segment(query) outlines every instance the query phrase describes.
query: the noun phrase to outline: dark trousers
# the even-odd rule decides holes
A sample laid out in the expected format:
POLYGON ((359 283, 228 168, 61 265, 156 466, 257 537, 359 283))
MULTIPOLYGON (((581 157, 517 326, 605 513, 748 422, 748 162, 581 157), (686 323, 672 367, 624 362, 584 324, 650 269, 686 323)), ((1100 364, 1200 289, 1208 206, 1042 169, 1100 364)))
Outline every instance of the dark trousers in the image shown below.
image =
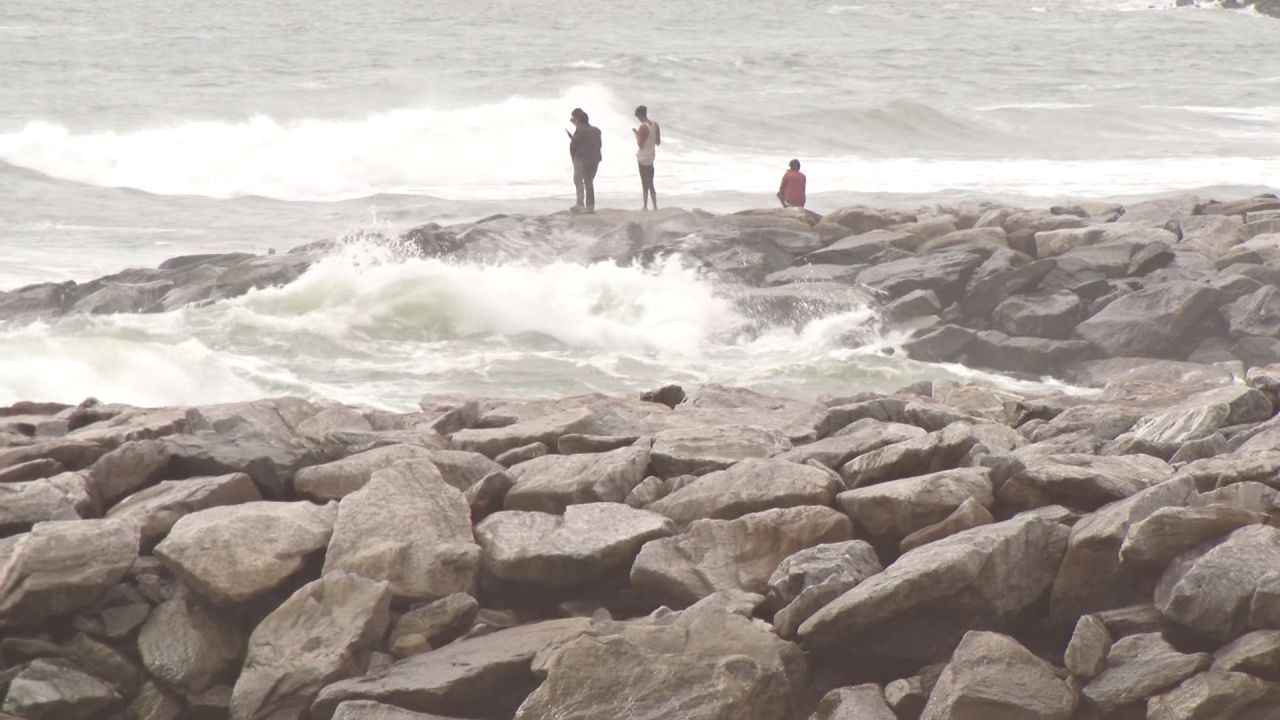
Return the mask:
POLYGON ((594 179, 598 169, 599 161, 586 161, 574 159, 573 163, 574 169, 574 181, 576 192, 576 204, 593 210, 595 205, 594 186, 594 179))
POLYGON ((654 165, 650 165, 638 164, 639 174, 643 191, 654 191, 654 165))

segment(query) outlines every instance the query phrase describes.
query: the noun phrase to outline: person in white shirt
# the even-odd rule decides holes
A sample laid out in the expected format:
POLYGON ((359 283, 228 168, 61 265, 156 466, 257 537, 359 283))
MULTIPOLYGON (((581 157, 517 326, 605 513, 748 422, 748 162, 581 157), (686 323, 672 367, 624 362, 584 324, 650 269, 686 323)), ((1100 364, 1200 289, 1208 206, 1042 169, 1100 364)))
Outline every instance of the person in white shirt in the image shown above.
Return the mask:
POLYGON ((648 211, 651 198, 654 211, 658 209, 656 193, 654 186, 654 165, 656 157, 656 148, 661 142, 660 126, 649 118, 646 106, 640 105, 635 110, 635 116, 640 123, 638 128, 633 129, 638 147, 637 158, 642 188, 643 209, 648 211))

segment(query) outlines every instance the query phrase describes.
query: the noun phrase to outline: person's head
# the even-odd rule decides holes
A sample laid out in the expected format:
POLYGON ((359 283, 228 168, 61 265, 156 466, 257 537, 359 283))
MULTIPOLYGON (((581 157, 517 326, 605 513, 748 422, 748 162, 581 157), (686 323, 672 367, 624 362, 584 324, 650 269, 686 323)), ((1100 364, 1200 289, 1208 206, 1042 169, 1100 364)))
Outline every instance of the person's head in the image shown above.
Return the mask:
POLYGON ((647 121, 647 106, 643 105, 636 106, 635 113, 634 113, 636 118, 641 121, 647 121))
POLYGON ((797 171, 800 169, 800 162, 796 159, 792 159, 789 163, 789 169, 797 171))
POLYGON ((589 118, 587 113, 580 108, 574 108, 571 113, 571 120, 576 125, 585 125, 589 123, 589 118))

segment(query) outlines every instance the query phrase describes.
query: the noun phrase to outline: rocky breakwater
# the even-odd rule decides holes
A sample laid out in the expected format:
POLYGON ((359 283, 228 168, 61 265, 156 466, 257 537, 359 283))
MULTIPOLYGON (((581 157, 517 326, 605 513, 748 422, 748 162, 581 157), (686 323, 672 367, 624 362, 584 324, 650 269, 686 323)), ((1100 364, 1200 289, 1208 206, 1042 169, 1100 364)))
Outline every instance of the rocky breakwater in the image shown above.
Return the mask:
POLYGON ((1254 368, 1245 381, 1219 365, 1150 359, 1088 364, 1097 393, 1020 392, 939 381, 806 403, 728 387, 664 388, 639 398, 589 396, 533 401, 426 396, 417 412, 395 413, 289 398, 202 407, 140 408, 87 401, 78 407, 23 402, 0 411, 0 717, 33 720, 422 720, 446 718, 800 719, 1280 718, 1280 366, 1254 368))

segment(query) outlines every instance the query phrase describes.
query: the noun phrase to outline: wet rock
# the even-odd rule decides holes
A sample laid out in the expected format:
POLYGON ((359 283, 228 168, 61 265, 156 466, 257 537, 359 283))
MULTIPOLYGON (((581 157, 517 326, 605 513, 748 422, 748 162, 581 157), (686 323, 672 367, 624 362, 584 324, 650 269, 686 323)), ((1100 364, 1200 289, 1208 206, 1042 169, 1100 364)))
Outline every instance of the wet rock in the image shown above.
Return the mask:
POLYGON ((890 250, 907 250, 915 241, 913 235, 906 232, 880 228, 842 237, 823 248, 809 253, 799 259, 799 264, 824 264, 847 265, 868 263, 883 253, 890 250))
POLYGON ((1037 513, 1026 513, 1007 521, 972 529, 923 546, 901 556, 883 572, 869 578, 814 614, 798 629, 801 640, 808 648, 839 648, 861 657, 932 661, 946 657, 965 632, 976 627, 996 627, 1010 620, 1031 604, 1049 587, 1066 547, 1067 528, 1037 513))
POLYGON ((143 548, 150 548, 164 538, 181 517, 213 507, 235 505, 263 500, 258 488, 247 474, 236 473, 228 475, 162 482, 125 498, 107 514, 108 518, 121 520, 138 529, 143 548))
POLYGON ((1205 635, 1224 641, 1237 637, 1250 626, 1250 605, 1261 580, 1275 564, 1280 563, 1280 530, 1264 525, 1252 525, 1234 531, 1219 543, 1207 545, 1179 556, 1165 569, 1155 590, 1155 603, 1165 615, 1205 635))
POLYGON ((539 442, 549 447, 555 447, 560 437, 567 434, 589 432, 593 415, 590 410, 579 408, 564 411, 498 428, 472 428, 460 430, 451 436, 454 445, 457 449, 475 452, 494 458, 506 451, 539 442))
POLYGON ((896 543, 906 536, 947 518, 966 501, 971 499, 988 509, 994 501, 990 473, 986 468, 960 468, 921 476, 890 481, 841 493, 837 504, 857 525, 860 534, 874 541, 896 543))
POLYGON ((32 662, 11 681, 1 710, 29 720, 96 720, 120 703, 120 697, 109 684, 60 661, 40 659, 32 662))
POLYGON ((968 362, 992 369, 1023 373, 1042 374, 1052 372, 1071 362, 1085 358, 1091 354, 1092 349, 1087 343, 1077 340, 1056 340, 1034 337, 1015 337, 996 330, 990 330, 977 333, 965 349, 965 356, 968 362))
POLYGON ((155 547, 154 553, 170 571, 216 607, 241 604, 277 589, 306 566, 307 562, 326 547, 333 531, 337 507, 332 504, 322 507, 306 502, 255 502, 232 506, 214 507, 184 516, 177 521, 166 538, 155 547))
POLYGON ((1068 291, 1034 295, 1015 295, 1004 300, 994 309, 993 320, 999 329, 1012 336, 1026 336, 1061 340, 1069 338, 1073 329, 1081 317, 1082 305, 1078 296, 1068 291))
POLYGON ((954 302, 962 296, 966 281, 970 275, 984 260, 983 255, 967 252, 945 252, 936 254, 910 257, 876 264, 859 273, 858 282, 862 285, 885 293, 893 299, 915 290, 928 290, 933 292, 944 305, 954 302))
POLYGON ((339 500, 364 486, 369 480, 373 473, 401 461, 429 461, 433 452, 420 446, 397 444, 368 450, 327 463, 302 468, 294 475, 294 491, 302 497, 321 503, 331 500, 339 500))
POLYGON ((777 431, 748 426, 724 426, 664 430, 656 434, 650 458, 652 472, 662 478, 686 474, 697 474, 726 468, 742 459, 772 456, 791 448, 791 443, 777 431))
POLYGON ((956 359, 960 354, 975 338, 977 333, 970 329, 955 325, 945 324, 928 330, 905 342, 903 346, 909 357, 925 362, 938 362, 956 359))
POLYGON ((169 687, 188 695, 197 694, 233 677, 242 660, 245 646, 245 636, 230 618, 209 610, 193 600, 175 599, 163 603, 154 609, 139 632, 137 645, 143 663, 151 675, 169 687))
POLYGON ((842 542, 851 538, 851 524, 847 516, 827 507, 808 506, 771 510, 749 514, 733 520, 697 520, 678 536, 650 541, 642 547, 631 570, 631 582, 636 589, 657 597, 669 605, 683 607, 719 590, 741 590, 762 594, 768 591, 768 580, 784 558, 800 550, 824 543, 842 542))
POLYGON ((1077 622, 1065 652, 1064 659, 1065 668, 1074 676, 1086 680, 1094 678, 1103 671, 1112 643, 1112 639, 1104 623, 1096 615, 1084 615, 1077 622))
POLYGON ((650 504, 647 509, 666 516, 681 525, 700 519, 729 519, 768 509, 809 505, 828 505, 833 501, 840 481, 830 473, 811 467, 781 460, 747 458, 724 470, 710 473, 650 504))
POLYGON ((1129 704, 1143 700, 1179 683, 1194 674, 1209 667, 1209 656, 1203 653, 1181 654, 1158 633, 1143 633, 1122 638, 1114 643, 1108 655, 1106 669, 1083 688, 1083 696, 1102 713, 1115 711, 1129 704))
POLYGON ((384 635, 388 622, 391 596, 387 582, 377 582, 344 572, 331 572, 301 588, 263 620, 250 636, 244 666, 234 686, 229 713, 233 720, 250 720, 254 718, 307 719, 310 704, 325 685, 364 673, 369 664, 369 655, 384 635))
POLYGON ((781 637, 793 639, 800 624, 818 610, 848 590, 882 570, 881 564, 871 546, 860 539, 844 542, 819 545, 799 551, 785 558, 769 577, 766 603, 775 610, 773 623, 781 637))
POLYGON ((1222 504, 1194 507, 1169 507, 1158 509, 1142 521, 1130 526, 1120 550, 1120 561, 1125 564, 1158 566, 1162 567, 1179 555, 1228 534, 1241 527, 1265 522, 1265 515, 1240 508, 1222 504))
POLYGON ((94 516, 97 510, 95 501, 91 494, 91 488, 83 473, 69 472, 49 478, 24 482, 0 483, 0 536, 28 531, 35 523, 59 520, 75 520, 94 516))
POLYGON ((896 720, 894 713, 887 703, 882 689, 877 684, 865 684, 856 686, 835 689, 823 696, 813 716, 815 720, 896 720))
POLYGON ((433 647, 438 647, 462 634, 473 622, 479 608, 477 601, 471 596, 464 593, 454 593, 431 603, 411 610, 402 615, 389 635, 388 644, 392 654, 401 657, 428 651, 433 647))
POLYGON ((1066 683, 1056 675, 1052 666, 1034 655, 1012 638, 997 633, 972 631, 966 633, 933 689, 920 720, 986 720, 993 717, 1035 720, 1071 720, 1076 706, 1076 695, 1066 683))
POLYGON ((592 720, 596 718, 624 716, 634 720, 664 720, 676 712, 687 718, 729 717, 756 720, 785 717, 794 710, 805 681, 805 662, 797 646, 777 638, 766 624, 713 607, 697 607, 678 613, 661 610, 646 619, 624 623, 604 623, 546 653, 533 664, 546 679, 521 705, 514 720, 530 720, 554 716, 566 720, 592 720))
POLYGON ((1056 260, 1046 259, 1033 261, 1023 254, 1009 251, 994 253, 975 270, 969 282, 964 296, 959 302, 962 315, 972 319, 988 319, 998 305, 1008 297, 1035 289, 1056 266, 1056 260))
POLYGON ((1243 673, 1208 671, 1191 677, 1172 690, 1150 698, 1147 704, 1147 717, 1151 720, 1216 720, 1222 718, 1234 718, 1243 709, 1268 695, 1275 695, 1275 686, 1243 673))
POLYGON ((1030 459, 1001 486, 998 494, 1001 501, 1015 509, 1029 509, 1055 503, 1090 510, 1096 509, 1110 502, 1128 497, 1169 479, 1174 471, 1167 463, 1148 455, 1132 455, 1103 457, 1081 454, 1061 454, 1030 459))
POLYGON ((941 303, 934 292, 927 290, 917 290, 906 294, 883 307, 885 315, 896 322, 900 322, 914 318, 941 314, 943 309, 941 303))
POLYGON ((538 512, 505 511, 492 514, 475 527, 476 539, 482 549, 484 568, 500 579, 537 585, 575 585, 588 583, 604 575, 628 568, 642 546, 650 540, 671 535, 674 531, 674 523, 658 514, 617 503, 589 503, 568 506, 562 516, 538 512))
POLYGON ((457 592, 467 592, 474 586, 480 562, 480 547, 475 543, 470 520, 471 510, 461 492, 446 483, 433 465, 426 463, 403 462, 377 472, 363 488, 344 497, 337 509, 337 518, 325 557, 324 572, 345 571, 371 579, 389 581, 392 596, 399 598, 432 600, 457 592))
POLYGON ((971 428, 968 424, 957 424, 921 437, 891 444, 855 457, 839 469, 847 487, 852 488, 954 468, 976 441, 971 428))
POLYGON ((584 632, 591 624, 586 618, 566 618, 510 628, 478 637, 458 640, 441 648, 396 662, 382 673, 340 681, 322 689, 311 708, 312 716, 318 720, 331 720, 339 704, 351 700, 367 700, 391 703, 406 710, 464 716, 476 716, 508 713, 525 698, 537 683, 530 667, 536 653, 551 645, 564 642, 584 632))
POLYGON ((836 435, 799 445, 774 457, 779 460, 802 464, 814 460, 829 468, 836 469, 855 457, 891 444, 924 436, 927 432, 919 427, 901 423, 880 421, 873 418, 864 418, 839 431, 836 435))
POLYGON ((1186 348, 1185 339, 1216 302, 1216 293, 1206 286, 1184 282, 1173 282, 1154 286, 1119 298, 1076 327, 1077 336, 1092 343, 1110 356, 1178 357, 1186 348))
POLYGON ((623 502, 632 489, 643 480, 651 456, 646 443, 642 443, 601 454, 552 455, 536 458, 508 470, 516 484, 506 493, 505 504, 507 509, 557 513, 573 504, 592 502, 623 502))
POLYGON ((122 580, 138 556, 139 538, 136 530, 119 520, 80 520, 39 523, 28 533, 0 540, 0 627, 20 627, 29 626, 92 606, 111 588, 122 580))

